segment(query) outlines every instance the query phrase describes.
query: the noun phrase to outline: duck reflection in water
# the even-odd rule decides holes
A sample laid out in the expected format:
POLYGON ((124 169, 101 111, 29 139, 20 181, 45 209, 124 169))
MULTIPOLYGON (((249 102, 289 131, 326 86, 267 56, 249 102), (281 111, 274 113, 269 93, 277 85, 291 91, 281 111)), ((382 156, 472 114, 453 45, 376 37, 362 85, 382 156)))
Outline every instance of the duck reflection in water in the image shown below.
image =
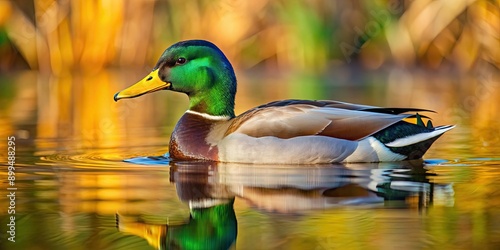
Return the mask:
POLYGON ((137 235, 146 239, 148 243, 157 249, 228 249, 235 243, 237 232, 237 223, 234 208, 233 210, 234 196, 225 190, 223 185, 215 185, 209 181, 210 177, 208 170, 212 168, 212 163, 205 164, 189 164, 179 169, 176 164, 172 164, 170 176, 171 182, 175 183, 177 194, 180 200, 185 203, 189 204, 190 212, 190 217, 185 224, 172 225, 168 224, 164 225, 149 224, 130 219, 117 214, 117 226, 120 231, 137 235))
POLYGON ((233 205, 235 198, 242 199, 256 209, 269 213, 290 214, 295 215, 315 209, 325 209, 342 206, 385 206, 397 204, 404 206, 428 207, 434 200, 437 194, 441 202, 453 204, 453 190, 451 184, 435 184, 429 181, 429 177, 433 175, 425 168, 422 161, 392 163, 316 165, 306 166, 282 165, 264 166, 228 163, 200 162, 184 162, 170 163, 170 180, 175 184, 178 197, 183 202, 189 204, 190 216, 185 224, 171 224, 161 225, 144 223, 117 214, 117 226, 120 231, 137 235, 144 238, 157 249, 228 249, 236 242, 237 230, 237 221, 233 205))

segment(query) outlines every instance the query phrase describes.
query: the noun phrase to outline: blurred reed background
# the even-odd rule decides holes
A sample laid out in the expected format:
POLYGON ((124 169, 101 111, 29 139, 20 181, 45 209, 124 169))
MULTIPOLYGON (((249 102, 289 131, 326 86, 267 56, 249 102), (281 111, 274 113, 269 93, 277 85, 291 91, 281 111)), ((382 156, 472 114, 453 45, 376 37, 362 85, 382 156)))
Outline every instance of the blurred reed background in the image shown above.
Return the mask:
MULTIPOLYGON (((129 126, 165 126, 165 122, 154 117, 168 117, 171 126, 186 106, 179 104, 175 113, 153 105, 151 100, 165 99, 164 94, 114 104, 111 97, 115 92, 139 79, 150 70, 166 47, 180 40, 196 38, 210 40, 222 49, 236 68, 240 83, 236 106, 237 114, 262 102, 285 98, 337 99, 374 105, 413 106, 438 110, 437 123, 471 123, 488 143, 500 142, 495 116, 500 112, 500 0, 355 0, 351 1, 289 0, 202 0, 196 1, 174 0, 163 1, 145 0, 124 1, 120 0, 0 0, 0 83, 2 100, 0 106, 14 122, 0 119, 0 124, 10 128, 5 131, 16 131, 14 124, 22 124, 35 117, 38 137, 62 137, 73 136, 110 143, 110 138, 129 126), (369 93, 379 99, 367 99, 358 93, 369 93), (12 80, 1 80, 14 76, 17 87, 11 86, 12 80), (34 69, 35 75, 25 71, 34 69)), ((168 105, 182 99, 169 95, 168 105)), ((117 140, 110 145, 122 145, 124 140, 117 140)))
POLYGON ((226 52, 233 63, 243 68, 261 66, 284 70, 300 70, 318 72, 328 70, 330 65, 354 63, 364 68, 375 69, 384 65, 421 66, 433 69, 450 67, 458 71, 467 71, 490 65, 498 69, 500 65, 500 0, 455 0, 451 1, 413 0, 300 1, 296 0, 279 1, 263 0, 248 1, 238 0, 164 1, 142 0, 133 1, 111 0, 28 0, 4 1, 0 2, 0 68, 3 72, 15 69, 33 69, 58 75, 63 74, 69 70, 86 70, 94 72, 110 67, 139 67, 153 64, 168 45, 180 40, 198 38, 210 40, 217 44, 226 52))

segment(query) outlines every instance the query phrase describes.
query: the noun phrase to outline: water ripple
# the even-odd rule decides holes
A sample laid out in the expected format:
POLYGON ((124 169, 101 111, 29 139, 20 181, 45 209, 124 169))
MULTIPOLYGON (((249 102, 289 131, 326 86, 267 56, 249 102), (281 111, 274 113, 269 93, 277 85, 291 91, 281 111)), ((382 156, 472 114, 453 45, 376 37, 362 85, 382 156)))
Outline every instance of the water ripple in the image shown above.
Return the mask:
POLYGON ((114 169, 121 168, 132 169, 137 167, 140 165, 143 167, 157 165, 168 166, 169 159, 162 156, 165 149, 164 147, 143 147, 139 149, 135 149, 127 148, 126 150, 122 148, 94 149, 92 151, 72 152, 61 152, 40 156, 40 161, 35 164, 40 165, 59 167, 90 168, 95 169, 114 169))

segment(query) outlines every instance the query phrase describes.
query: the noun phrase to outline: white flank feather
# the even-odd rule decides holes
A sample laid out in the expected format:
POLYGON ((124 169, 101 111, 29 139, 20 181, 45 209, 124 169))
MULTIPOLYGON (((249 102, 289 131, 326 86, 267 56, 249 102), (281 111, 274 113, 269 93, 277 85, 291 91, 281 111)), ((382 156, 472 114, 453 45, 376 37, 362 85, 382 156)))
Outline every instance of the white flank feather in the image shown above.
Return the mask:
POLYGON ((404 160, 407 156, 393 152, 376 139, 371 136, 359 141, 358 146, 354 152, 342 162, 370 162, 393 161, 399 161, 404 160))
POLYGON ((288 139, 282 139, 275 137, 268 136, 256 138, 240 133, 232 133, 224 138, 218 143, 219 159, 222 162, 227 162, 263 164, 309 164, 339 162, 343 160, 354 151, 357 146, 358 142, 323 136, 301 136, 288 139))

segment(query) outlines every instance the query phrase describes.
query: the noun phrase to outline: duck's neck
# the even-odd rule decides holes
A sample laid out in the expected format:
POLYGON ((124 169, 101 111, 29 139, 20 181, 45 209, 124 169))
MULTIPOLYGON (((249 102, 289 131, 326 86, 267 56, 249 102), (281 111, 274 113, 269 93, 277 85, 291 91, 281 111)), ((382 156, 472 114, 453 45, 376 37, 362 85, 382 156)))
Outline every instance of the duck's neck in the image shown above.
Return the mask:
POLYGON ((190 105, 189 110, 193 111, 198 113, 205 114, 216 117, 225 117, 234 118, 234 96, 230 98, 229 94, 210 94, 213 96, 207 97, 200 97, 202 98, 194 97, 190 97, 190 105))
POLYGON ((214 75, 210 78, 212 82, 207 90, 193 94, 188 94, 190 101, 189 110, 200 113, 218 117, 227 117, 231 118, 235 117, 234 113, 234 109, 236 89, 236 79, 232 69, 230 70, 221 71, 225 74, 214 75))

